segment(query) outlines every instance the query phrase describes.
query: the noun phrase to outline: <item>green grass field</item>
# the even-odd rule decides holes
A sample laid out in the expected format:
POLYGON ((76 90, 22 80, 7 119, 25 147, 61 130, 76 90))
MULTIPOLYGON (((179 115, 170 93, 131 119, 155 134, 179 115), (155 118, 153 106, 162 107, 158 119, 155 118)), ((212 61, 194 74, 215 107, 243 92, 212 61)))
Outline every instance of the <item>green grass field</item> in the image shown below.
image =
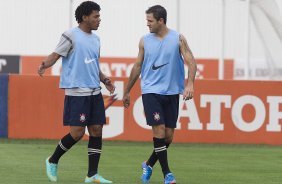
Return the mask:
MULTIPOLYGON (((170 167, 174 174, 178 184, 282 184, 282 147, 259 145, 222 145, 200 144, 174 144, 169 149, 169 159, 170 167)), ((58 141, 28 140, 14 140, 0 139, 0 184, 45 184, 49 183, 45 175, 45 160, 53 151, 58 141)), ((103 152, 100 162, 99 173, 106 178, 113 180, 115 184, 140 184, 141 162, 145 160, 152 151, 152 143, 119 142, 109 141, 104 141, 103 152)), ((83 183, 87 172, 87 141, 82 141, 77 144, 67 153, 61 158, 58 172, 59 184, 74 184, 83 183)), ((154 169, 151 184, 159 184, 163 183, 162 174, 158 163, 154 169)))

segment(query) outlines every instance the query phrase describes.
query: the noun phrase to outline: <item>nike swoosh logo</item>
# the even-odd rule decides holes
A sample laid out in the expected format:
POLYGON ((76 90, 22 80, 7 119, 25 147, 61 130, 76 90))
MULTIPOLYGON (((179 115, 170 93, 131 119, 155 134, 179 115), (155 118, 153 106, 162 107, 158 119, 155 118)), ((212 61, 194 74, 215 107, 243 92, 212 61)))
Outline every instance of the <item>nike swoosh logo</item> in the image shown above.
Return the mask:
POLYGON ((152 65, 152 69, 155 70, 156 70, 170 63, 166 63, 158 66, 155 66, 155 64, 152 65))
POLYGON ((91 59, 85 58, 85 61, 84 59, 85 64, 88 64, 94 61, 96 61, 96 59, 91 59))

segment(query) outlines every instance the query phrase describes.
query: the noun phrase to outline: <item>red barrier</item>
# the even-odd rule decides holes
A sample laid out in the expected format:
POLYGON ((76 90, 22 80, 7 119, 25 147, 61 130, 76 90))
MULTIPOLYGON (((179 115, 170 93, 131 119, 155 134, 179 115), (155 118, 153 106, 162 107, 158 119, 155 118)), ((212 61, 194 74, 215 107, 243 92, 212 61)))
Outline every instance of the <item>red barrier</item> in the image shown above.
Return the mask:
POLYGON ((27 76, 11 75, 9 79, 9 84, 8 117, 8 138, 29 138, 50 139, 54 139, 58 138, 68 131, 68 127, 63 127, 61 121, 62 123, 63 103, 64 91, 59 89, 58 88, 59 81, 59 77, 47 76, 42 77, 36 76, 27 76))
MULTIPOLYGON (((21 56, 21 73, 19 74, 25 74, 23 75, 32 74, 37 75, 37 70, 39 66, 43 61, 46 57, 47 56, 21 56)), ((51 70, 46 70, 45 76, 46 75, 51 75, 51 70)))
MULTIPOLYGON (((180 101, 180 107, 179 120, 175 134, 174 142, 213 143, 267 144, 282 145, 282 136, 281 132, 282 116, 282 82, 258 81, 237 81, 197 80, 195 84, 195 96, 193 100, 185 102, 180 101)), ((63 90, 58 90, 58 77, 50 77, 20 76, 14 75, 10 77, 9 92, 9 127, 8 138, 31 138, 60 139, 69 129, 62 126, 63 90)), ((123 91, 128 79, 114 78, 116 88, 116 101, 105 100, 106 105, 113 104, 106 110, 107 118, 107 124, 104 128, 104 138, 112 140, 151 141, 151 129, 146 125, 140 92, 139 81, 134 87, 131 94, 132 103, 129 109, 124 109, 121 102, 123 91)), ((108 94, 104 90, 102 94, 108 94)))

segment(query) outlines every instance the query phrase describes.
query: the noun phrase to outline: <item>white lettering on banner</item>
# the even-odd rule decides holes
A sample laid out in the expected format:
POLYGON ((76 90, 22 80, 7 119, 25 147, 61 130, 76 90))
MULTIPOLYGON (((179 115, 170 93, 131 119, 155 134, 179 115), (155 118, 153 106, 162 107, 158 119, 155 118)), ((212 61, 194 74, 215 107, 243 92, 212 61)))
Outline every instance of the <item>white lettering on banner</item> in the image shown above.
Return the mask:
POLYGON ((129 77, 132 69, 134 65, 135 64, 132 64, 128 65, 128 66, 126 70, 126 77, 129 77))
POLYGON ((109 119, 109 124, 105 125, 104 124, 103 131, 103 138, 112 138, 121 134, 124 132, 124 108, 122 107, 118 107, 110 106, 106 111, 106 117, 110 118, 109 119))
POLYGON ((151 129, 151 128, 148 124, 147 126, 146 119, 144 113, 142 100, 142 96, 141 96, 135 101, 133 109, 133 115, 134 119, 139 126, 145 129, 151 129))
POLYGON ((281 105, 282 103, 282 97, 280 96, 269 96, 268 98, 267 96, 267 101, 269 104, 269 122, 267 126, 267 131, 272 132, 280 132, 281 130, 281 125, 279 123, 279 118, 281 121, 282 117, 282 112, 279 112, 279 105, 281 105))
POLYGON ((126 64, 118 63, 113 63, 111 66, 111 68, 114 72, 115 70, 115 75, 113 76, 118 77, 122 77, 123 75, 122 76, 123 71, 126 71, 126 64))
MULTIPOLYGON (((266 96, 266 103, 260 98, 254 95, 247 95, 239 96, 232 105, 232 95, 208 94, 202 94, 200 97, 199 107, 195 105, 194 99, 184 102, 180 96, 179 111, 179 117, 176 129, 197 130, 204 130, 203 125, 206 123, 206 131, 224 131, 224 123, 233 123, 236 128, 243 132, 254 132, 262 128, 264 123, 265 123, 266 113, 270 113, 268 115, 269 120, 264 131, 271 132, 281 132, 282 112, 279 110, 282 104, 282 96, 266 96), (207 122, 202 122, 199 113, 198 108, 209 108, 210 118, 207 122), (245 105, 250 105, 254 108, 254 112, 250 115, 254 118, 249 122, 243 119, 243 115, 248 113, 248 110, 244 109, 245 105), (231 122, 224 122, 221 117, 223 108, 230 108, 230 114, 225 116, 230 116, 231 122), (181 126, 180 118, 189 118, 187 127, 181 126), (267 103, 270 108, 266 107, 267 103)), ((124 133, 125 119, 124 114, 125 110, 124 107, 113 104, 106 111, 106 115, 109 119, 109 123, 105 125, 103 130, 104 132, 103 137, 108 138, 112 138, 124 133)), ((132 115, 135 123, 144 129, 150 130, 152 128, 146 124, 146 119, 143 110, 143 106, 141 94, 135 101, 131 101, 131 105, 133 106, 132 115)), ((121 101, 123 97, 124 85, 124 81, 115 81, 116 91, 115 93, 117 100, 121 101)), ((102 94, 109 94, 109 93, 104 86, 102 90, 102 94)))
POLYGON ((100 69, 102 72, 103 73, 107 76, 110 77, 112 77, 111 72, 111 70, 108 63, 100 63, 100 69))
MULTIPOLYGON (((106 138, 112 138, 121 134, 124 132, 124 107, 111 106, 107 109, 106 110, 106 117, 110 118, 109 119, 109 123, 103 127, 103 137, 106 138)), ((122 100, 123 96, 124 82, 120 81, 115 81, 114 84, 116 88, 116 99, 118 100, 122 100)), ((103 94, 107 94, 110 93, 106 90, 105 86, 101 91, 103 94)))
POLYGON ((224 130, 224 126, 222 122, 221 121, 221 104, 223 103, 226 108, 230 108, 231 107, 230 103, 231 99, 231 96, 227 95, 201 95, 201 102, 200 106, 203 107, 207 107, 207 103, 210 103, 210 122, 207 123, 207 130, 216 130, 220 131, 224 130))
POLYGON ((193 130, 201 130, 203 129, 203 125, 200 121, 196 107, 193 99, 188 101, 184 101, 182 97, 180 97, 179 110, 179 117, 177 122, 177 126, 176 129, 182 129, 180 121, 179 123, 179 118, 184 117, 188 117, 190 121, 188 124, 188 129, 193 130), (186 106, 185 110, 184 107, 184 106, 186 106))
MULTIPOLYGON (((204 65, 202 64, 197 64, 197 68, 196 75, 195 74, 196 79, 204 79, 204 76, 201 74, 204 73, 204 65)), ((188 73, 189 73, 187 64, 184 65, 185 78, 187 79, 188 77, 188 73)))
POLYGON ((131 72, 131 70, 133 66, 133 64, 121 63, 107 63, 101 62, 100 64, 100 68, 102 72, 106 75, 110 77, 129 77, 131 72))
POLYGON ((0 59, 0 71, 2 71, 2 66, 6 66, 7 64, 7 63, 6 59, 0 59))
POLYGON ((245 95, 237 99, 234 103, 232 109, 232 117, 231 115, 234 124, 237 128, 245 132, 252 132, 257 130, 263 125, 265 118, 266 113, 264 104, 263 103, 258 97, 249 95, 245 95), (242 116, 242 110, 245 105, 246 105, 248 104, 252 105, 255 109, 255 117, 253 121, 251 122, 245 122, 242 116))
MULTIPOLYGON (((202 64, 197 64, 197 68, 196 77, 198 79, 204 79, 204 76, 202 74, 204 71, 204 65, 202 64)), ((185 74, 188 72, 188 68, 186 65, 185 70, 185 74), (187 68, 187 72, 186 71, 187 68)))

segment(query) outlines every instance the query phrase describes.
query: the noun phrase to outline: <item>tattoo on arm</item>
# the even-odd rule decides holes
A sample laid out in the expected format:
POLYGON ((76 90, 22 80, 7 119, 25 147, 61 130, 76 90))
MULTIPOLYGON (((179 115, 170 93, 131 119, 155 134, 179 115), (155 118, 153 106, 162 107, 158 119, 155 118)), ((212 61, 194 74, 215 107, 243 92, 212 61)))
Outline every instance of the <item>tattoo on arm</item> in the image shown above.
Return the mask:
POLYGON ((182 46, 183 52, 183 54, 187 54, 188 52, 189 56, 190 54, 193 59, 194 59, 193 53, 192 52, 188 45, 187 41, 181 36, 180 37, 180 41, 182 46))
POLYGON ((188 81, 194 81, 196 73, 197 68, 195 60, 192 52, 188 45, 188 44, 185 38, 181 35, 180 36, 180 45, 182 54, 188 65, 189 70, 188 81))

